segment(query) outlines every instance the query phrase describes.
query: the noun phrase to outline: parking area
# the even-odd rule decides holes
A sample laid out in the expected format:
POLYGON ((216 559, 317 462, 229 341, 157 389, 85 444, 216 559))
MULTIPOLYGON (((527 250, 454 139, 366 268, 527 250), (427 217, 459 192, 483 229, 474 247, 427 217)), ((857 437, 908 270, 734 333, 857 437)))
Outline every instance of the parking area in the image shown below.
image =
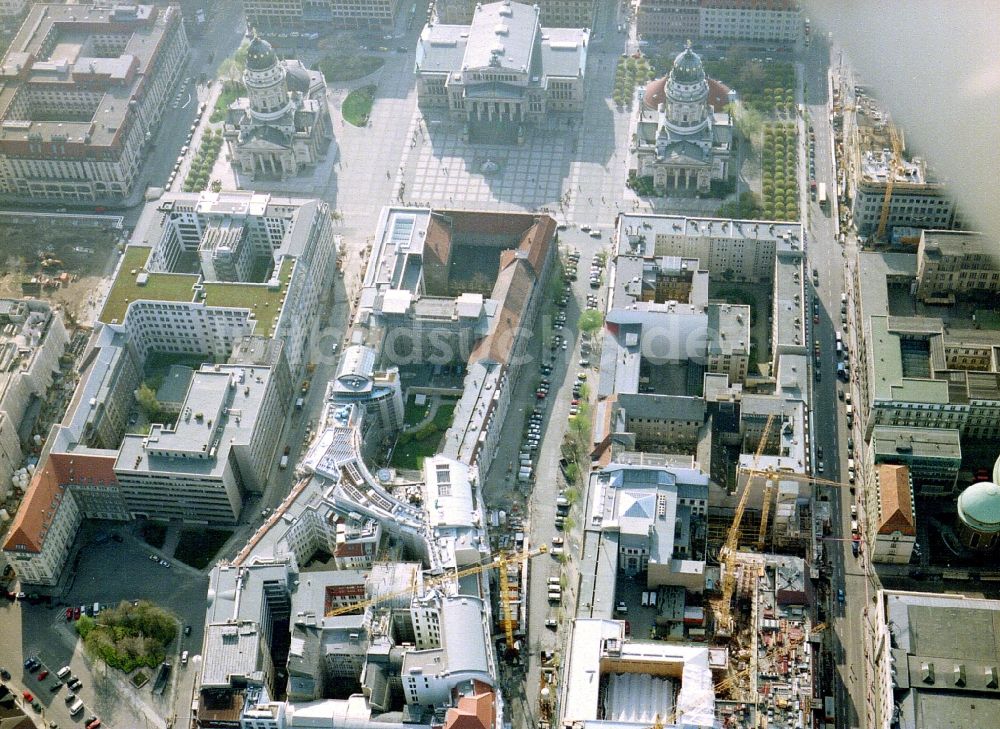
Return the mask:
MULTIPOLYGON (((93 522, 82 527, 75 546, 75 565, 59 596, 49 605, 32 605, 25 601, 3 602, 0 611, 0 665, 12 675, 6 683, 20 697, 26 689, 39 702, 38 716, 64 727, 83 725, 94 715, 109 725, 127 727, 163 727, 170 715, 174 691, 169 687, 159 695, 153 693, 153 680, 141 688, 133 687, 125 674, 89 659, 75 633, 75 619, 98 603, 112 606, 123 600, 149 600, 177 615, 181 626, 191 626, 189 634, 180 629, 178 640, 169 646, 167 659, 176 666, 175 676, 189 669, 176 659, 182 651, 200 652, 208 577, 171 559, 169 569, 159 562, 165 556, 150 548, 117 523, 93 522), (56 673, 66 665, 82 682, 76 693, 85 707, 73 716, 64 698, 71 694, 66 686, 56 687, 56 673), (37 658, 41 665, 32 672, 23 663, 30 658, 37 658)), ((141 669, 152 678, 156 670, 141 669)))

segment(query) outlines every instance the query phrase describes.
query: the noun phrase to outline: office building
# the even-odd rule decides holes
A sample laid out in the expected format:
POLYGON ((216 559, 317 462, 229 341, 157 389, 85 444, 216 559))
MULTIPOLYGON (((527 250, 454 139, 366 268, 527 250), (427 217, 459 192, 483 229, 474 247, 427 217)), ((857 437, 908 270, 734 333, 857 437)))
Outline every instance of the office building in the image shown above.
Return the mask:
POLYGON ((7 28, 12 28, 18 25, 24 17, 29 5, 28 0, 0 0, 0 26, 7 28))
POLYGON ((932 230, 922 230, 917 255, 917 296, 926 303, 951 304, 958 299, 976 299, 980 297, 990 297, 1000 290, 1000 255, 995 244, 979 233, 932 230))
POLYGON ((308 70, 299 60, 280 61, 268 42, 255 36, 247 50, 247 64, 243 74, 243 82, 248 95, 233 102, 228 109, 223 133, 231 158, 242 173, 253 178, 272 178, 283 179, 301 174, 324 157, 333 136, 328 104, 326 82, 321 72, 308 70))
POLYGON ((893 126, 888 114, 868 94, 858 91, 853 118, 856 128, 846 152, 850 161, 850 172, 846 180, 846 192, 851 201, 850 211, 853 223, 860 236, 881 235, 887 240, 893 240, 895 229, 929 229, 944 230, 962 227, 962 222, 953 200, 948 195, 943 183, 923 159, 906 154, 906 142, 901 130, 893 126), (894 179, 883 231, 880 231, 889 175, 894 179), (899 160, 895 152, 897 148, 901 151, 899 160))
POLYGON ((898 296, 897 292, 915 289, 918 266, 917 255, 893 253, 861 253, 854 281, 858 370, 855 374, 858 380, 861 399, 858 410, 864 421, 865 438, 870 440, 874 427, 883 425, 922 428, 957 429, 963 438, 994 439, 1000 436, 1000 362, 996 354, 1000 349, 1000 334, 993 330, 976 328, 972 322, 953 321, 946 327, 939 315, 923 315, 914 308, 911 298, 898 296))
POLYGON ((330 24, 338 28, 362 30, 390 29, 399 9, 403 4, 402 0, 243 0, 243 6, 248 25, 258 30, 299 29, 315 27, 319 24, 330 24))
POLYGON ((630 156, 630 174, 639 177, 650 177, 657 191, 663 195, 669 191, 688 190, 707 193, 713 180, 723 181, 729 178, 729 162, 732 140, 732 124, 728 113, 723 110, 715 111, 709 102, 709 84, 700 58, 688 43, 687 48, 677 56, 667 78, 651 81, 645 89, 642 104, 638 104, 633 133, 634 151, 630 156))
POLYGON ((448 364, 457 363, 466 365, 465 386, 454 411, 453 423, 446 436, 443 454, 476 467, 483 478, 492 461, 518 373, 555 257, 555 220, 545 215, 437 210, 414 208, 386 208, 382 212, 362 287, 356 320, 363 328, 366 345, 376 348, 385 367, 419 363, 448 364))
POLYGON ((53 375, 61 369, 59 361, 69 341, 61 314, 44 301, 29 299, 0 299, 0 498, 5 498, 9 493, 12 473, 23 466, 24 456, 20 434, 25 416, 35 399, 44 399, 53 382, 53 375))
MULTIPOLYGON (((584 28, 593 28, 597 4, 596 0, 535 0, 529 3, 522 0, 513 0, 528 5, 537 5, 540 9, 541 22, 545 27, 584 28)), ((481 0, 436 0, 435 11, 437 22, 445 24, 466 24, 470 23, 481 0)))
POLYGON ((309 327, 335 269, 337 247, 328 205, 318 200, 282 197, 243 191, 212 193, 171 193, 147 204, 123 256, 100 317, 100 322, 125 328, 143 361, 150 351, 208 355, 220 361, 228 357, 237 341, 250 334, 281 341, 290 371, 297 378, 307 358, 309 327))
POLYGON ((875 426, 868 452, 874 466, 885 463, 905 465, 909 469, 913 482, 914 494, 929 496, 948 496, 952 494, 956 485, 962 460, 961 440, 959 431, 955 429, 888 426, 875 426))
POLYGON ((478 5, 470 25, 428 24, 421 33, 416 58, 418 101, 422 108, 446 108, 453 120, 467 123, 468 138, 475 143, 515 143, 522 133, 522 124, 546 122, 553 112, 581 112, 583 107, 589 31, 569 28, 542 28, 539 7, 504 1, 478 5))
POLYGON ((49 202, 125 202, 135 190, 141 168, 178 80, 187 65, 189 49, 178 6, 137 5, 33 4, 0 63, 0 193, 49 202))
POLYGON ((115 465, 115 472, 131 516, 161 519, 179 519, 187 522, 234 523, 240 515, 244 493, 261 492, 276 455, 279 433, 290 403, 279 400, 269 369, 226 365, 203 365, 202 369, 194 373, 175 426, 153 424, 147 435, 125 435, 115 465))
POLYGON ((55 585, 81 518, 127 520, 140 516, 156 520, 179 519, 193 523, 235 523, 246 492, 260 491, 276 456, 279 425, 291 403, 292 369, 297 380, 308 356, 309 329, 335 267, 336 247, 328 207, 317 201, 238 192, 170 195, 148 203, 122 256, 95 331, 80 361, 80 378, 64 420, 52 430, 37 473, 49 474, 33 483, 25 499, 23 539, 7 540, 4 551, 31 555, 35 562, 20 579, 26 584, 55 585), (147 357, 153 353, 181 353, 217 361, 234 356, 232 365, 210 364, 192 373, 178 404, 176 425, 151 424, 147 435, 126 434, 147 357), (45 519, 30 516, 31 504, 47 503, 45 519))
POLYGON ((874 729, 935 729, 946 726, 962 727, 989 724, 1000 708, 1000 602, 954 594, 938 595, 928 593, 878 590, 873 606, 864 610, 865 672, 858 678, 870 688, 864 692, 865 705, 858 710, 864 717, 864 726, 874 729))
POLYGON ((739 281, 770 282, 774 275, 775 257, 778 249, 801 249, 803 245, 802 225, 798 223, 740 220, 647 214, 623 214, 618 218, 617 237, 619 254, 636 255, 646 258, 669 256, 698 260, 701 268, 714 277, 724 277, 739 281))

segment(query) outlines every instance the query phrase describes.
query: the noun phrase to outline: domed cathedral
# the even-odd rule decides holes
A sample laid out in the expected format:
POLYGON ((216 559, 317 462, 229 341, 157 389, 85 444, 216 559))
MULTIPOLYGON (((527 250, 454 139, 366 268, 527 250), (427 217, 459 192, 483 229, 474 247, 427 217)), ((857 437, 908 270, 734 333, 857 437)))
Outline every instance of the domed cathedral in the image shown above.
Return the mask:
POLYGON ((326 97, 326 83, 320 71, 310 71, 298 60, 279 60, 271 44, 256 35, 249 45, 243 80, 248 96, 237 99, 228 109, 223 133, 233 162, 238 171, 255 179, 284 179, 298 174, 317 163, 325 154, 333 137, 333 129, 326 97))
POLYGON ((669 76, 651 82, 647 85, 635 122, 630 172, 639 177, 651 177, 656 190, 662 194, 678 191, 708 192, 712 180, 723 180, 728 177, 732 135, 731 119, 723 109, 730 99, 718 100, 720 85, 707 79, 701 59, 693 50, 689 40, 686 47, 675 59, 669 76), (711 96, 719 110, 715 109, 710 101, 710 92, 714 85, 715 91, 711 96))

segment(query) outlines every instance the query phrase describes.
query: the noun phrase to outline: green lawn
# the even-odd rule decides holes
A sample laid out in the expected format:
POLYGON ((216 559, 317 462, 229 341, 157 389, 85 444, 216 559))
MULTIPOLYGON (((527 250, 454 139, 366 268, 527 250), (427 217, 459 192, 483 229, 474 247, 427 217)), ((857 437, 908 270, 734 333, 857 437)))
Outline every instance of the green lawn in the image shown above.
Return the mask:
POLYGON ((381 57, 363 55, 359 56, 351 55, 330 55, 323 58, 316 64, 316 68, 322 72, 327 83, 347 82, 362 78, 380 69, 384 65, 384 61, 381 57))
POLYGON ((173 555, 176 559, 196 569, 203 569, 214 561, 216 554, 233 533, 229 531, 216 529, 185 529, 180 534, 178 545, 173 555))
POLYGON ((359 127, 366 126, 371 112, 376 89, 375 85, 366 85, 350 92, 342 104, 342 113, 345 120, 352 125, 359 127))
POLYGON ((210 122, 215 123, 221 122, 225 119, 228 107, 232 103, 238 98, 245 93, 245 88, 240 84, 228 83, 219 96, 209 119, 210 122))
POLYGON ((975 312, 976 320, 977 324, 984 329, 995 330, 1000 329, 1000 312, 989 310, 980 309, 975 312))
POLYGON ((392 467, 408 470, 417 470, 421 468, 423 459, 436 454, 446 431, 451 424, 455 407, 456 401, 441 401, 432 421, 415 432, 402 434, 397 440, 390 463, 392 467))
POLYGON ((100 317, 101 322, 110 323, 114 321, 123 322, 128 304, 138 299, 165 301, 191 302, 194 297, 193 287, 199 278, 195 275, 160 273, 148 274, 146 282, 141 285, 138 281, 138 275, 144 272, 144 266, 151 252, 150 247, 130 246, 125 251, 119 274, 108 295, 100 317))
POLYGON ((404 417, 404 425, 409 427, 421 422, 426 416, 429 406, 429 402, 419 406, 415 404, 415 395, 411 395, 407 400, 405 404, 404 417))
POLYGON ((435 430, 432 434, 424 438, 416 439, 397 445, 392 454, 390 465, 395 468, 410 470, 419 470, 422 466, 423 459, 434 455, 438 452, 438 447, 443 437, 443 432, 435 430))

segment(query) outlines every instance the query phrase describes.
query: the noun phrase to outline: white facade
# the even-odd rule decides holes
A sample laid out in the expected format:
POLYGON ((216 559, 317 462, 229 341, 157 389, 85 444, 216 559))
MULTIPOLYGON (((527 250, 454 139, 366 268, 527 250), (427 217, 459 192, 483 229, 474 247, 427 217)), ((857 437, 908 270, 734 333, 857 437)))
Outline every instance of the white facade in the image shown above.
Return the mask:
POLYGON ((721 7, 714 7, 707 2, 700 7, 699 34, 701 38, 738 40, 754 42, 796 43, 803 35, 803 19, 794 0, 782 3, 774 10, 763 3, 750 0, 746 2, 721 3, 721 7))

